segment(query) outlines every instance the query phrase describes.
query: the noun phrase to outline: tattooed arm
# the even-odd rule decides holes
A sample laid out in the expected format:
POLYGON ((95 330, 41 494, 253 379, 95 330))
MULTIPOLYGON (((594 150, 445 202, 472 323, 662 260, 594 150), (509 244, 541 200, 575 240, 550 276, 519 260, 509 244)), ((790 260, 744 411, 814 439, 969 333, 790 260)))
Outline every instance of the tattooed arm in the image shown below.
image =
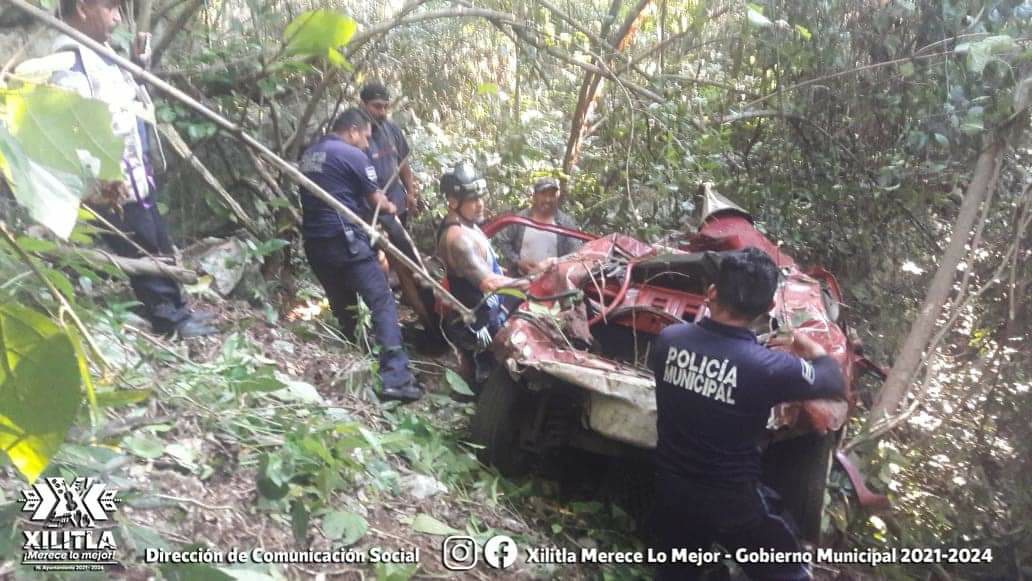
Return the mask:
POLYGON ((457 275, 468 280, 478 287, 482 292, 492 292, 502 287, 519 288, 525 288, 529 282, 523 279, 516 279, 494 273, 478 251, 475 243, 458 228, 450 228, 446 234, 445 255, 446 266, 457 275))

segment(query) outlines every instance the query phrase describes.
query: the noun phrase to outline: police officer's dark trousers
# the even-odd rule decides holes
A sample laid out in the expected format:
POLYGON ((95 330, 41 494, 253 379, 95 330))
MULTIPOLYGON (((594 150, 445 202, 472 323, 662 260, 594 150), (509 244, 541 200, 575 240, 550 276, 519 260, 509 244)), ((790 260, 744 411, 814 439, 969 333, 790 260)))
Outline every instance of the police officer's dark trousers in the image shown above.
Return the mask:
MULTIPOLYGON (((776 513, 771 504, 772 500, 759 483, 709 483, 681 477, 659 469, 656 481, 656 504, 653 519, 659 550, 669 553, 674 549, 687 549, 689 553, 699 550, 709 551, 714 540, 733 555, 740 548, 752 551, 763 549, 784 552, 797 552, 801 550, 793 527, 776 513)), ((810 578, 808 569, 799 564, 741 564, 751 580, 804 580, 810 578)), ((660 580, 695 580, 705 569, 686 563, 673 564, 668 561, 668 565, 657 567, 655 579, 660 580)))
MULTIPOLYGON (((164 222, 152 197, 139 202, 131 202, 123 205, 119 212, 108 208, 94 210, 134 242, 150 254, 172 256, 173 250, 164 222)), ((143 305, 143 315, 149 319, 155 331, 161 333, 171 333, 181 323, 190 318, 190 311, 186 306, 178 284, 172 278, 150 275, 132 275, 129 280, 137 298, 143 305)), ((120 235, 108 233, 101 236, 106 244, 118 255, 130 258, 139 258, 143 256, 137 247, 120 235)))
POLYGON ((380 366, 379 371, 384 388, 390 389, 403 387, 411 383, 414 379, 409 370, 409 361, 402 344, 402 336, 397 313, 397 307, 386 278, 364 233, 352 229, 331 238, 311 238, 305 241, 306 255, 313 270, 325 290, 332 310, 344 329, 354 328, 354 317, 352 310, 359 295, 372 313, 374 336, 380 346, 380 366))

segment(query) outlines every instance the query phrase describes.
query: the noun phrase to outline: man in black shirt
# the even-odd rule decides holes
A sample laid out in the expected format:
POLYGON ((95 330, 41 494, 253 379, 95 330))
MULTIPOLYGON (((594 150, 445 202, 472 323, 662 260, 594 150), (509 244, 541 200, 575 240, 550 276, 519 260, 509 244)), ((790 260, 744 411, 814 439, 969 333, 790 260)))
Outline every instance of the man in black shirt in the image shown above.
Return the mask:
MULTIPOLYGON (((378 221, 386 233, 390 242, 415 262, 420 262, 415 249, 404 230, 408 223, 409 213, 416 214, 420 208, 419 190, 410 165, 410 148, 402 130, 387 117, 392 98, 384 84, 375 81, 364 84, 360 92, 362 107, 372 121, 370 138, 367 152, 371 163, 377 172, 377 184, 397 210, 394 216, 380 215, 378 221)), ((430 289, 420 287, 406 268, 400 267, 392 261, 391 266, 401 286, 402 298, 415 312, 424 325, 427 339, 431 343, 439 342, 438 330, 439 324, 434 309, 434 296, 430 289)))
MULTIPOLYGON (((749 325, 759 316, 771 311, 779 273, 770 257, 753 247, 743 251, 728 253, 722 259, 717 282, 705 292, 711 314, 697 324, 672 325, 663 330, 654 343, 650 364, 656 379, 658 444, 656 454, 657 472, 655 525, 660 551, 682 548, 708 550, 715 540, 733 554, 737 548, 801 551, 795 531, 780 517, 770 511, 760 483, 761 467, 758 445, 764 434, 771 407, 782 402, 807 399, 844 397, 844 380, 838 365, 819 344, 798 331, 772 340, 768 345, 789 347, 793 354, 771 350, 758 343, 749 325)), ((753 579, 809 579, 811 574, 803 564, 742 565, 753 579)), ((668 564, 659 568, 656 579, 695 579, 702 570, 690 564, 668 564)))
POLYGON ((401 128, 386 117, 391 103, 388 89, 380 82, 369 82, 362 87, 360 94, 363 108, 372 120, 372 131, 369 141, 368 155, 377 173, 379 187, 384 190, 387 197, 397 208, 397 216, 403 224, 407 223, 408 212, 418 213, 419 191, 409 163, 410 148, 401 128))

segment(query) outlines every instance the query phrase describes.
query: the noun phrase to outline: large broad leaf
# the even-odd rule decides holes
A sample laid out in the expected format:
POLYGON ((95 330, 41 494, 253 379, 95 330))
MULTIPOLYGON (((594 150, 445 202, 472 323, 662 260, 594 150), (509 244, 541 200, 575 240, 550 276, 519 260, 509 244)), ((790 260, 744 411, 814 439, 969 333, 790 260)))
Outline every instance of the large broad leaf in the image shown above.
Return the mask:
POLYGON ((467 382, 459 375, 450 369, 445 369, 445 375, 446 381, 452 390, 461 395, 471 397, 475 397, 475 393, 470 388, 467 382))
POLYGON ((331 10, 315 10, 303 13, 293 20, 284 30, 284 39, 287 44, 286 53, 290 55, 326 57, 335 66, 347 67, 347 62, 337 49, 347 44, 357 29, 355 21, 349 17, 331 10))
POLYGON ((411 525, 413 530, 419 532, 437 536, 445 536, 461 534, 461 532, 440 521, 435 518, 424 513, 419 513, 413 520, 411 525))
POLYGON ((63 239, 67 239, 74 227, 77 215, 81 193, 86 187, 83 180, 69 174, 56 175, 42 166, 28 159, 15 138, 0 124, 0 169, 10 185, 18 202, 27 208, 31 217, 48 228, 63 239))
POLYGON ((55 87, 39 85, 27 85, 18 89, 4 90, 4 122, 29 158, 48 169, 78 175, 84 174, 104 180, 120 180, 123 176, 121 166, 125 138, 113 134, 111 113, 107 104, 99 100, 85 98, 74 92, 55 87))
POLYGON ((352 545, 368 531, 368 524, 365 518, 355 513, 346 511, 334 511, 323 517, 323 530, 326 536, 331 539, 336 540, 340 539, 342 543, 346 546, 352 545))
POLYGON ((100 101, 84 98, 75 93, 53 87, 27 84, 20 88, 0 90, 0 169, 11 185, 17 200, 28 209, 32 217, 66 240, 73 228, 81 200, 92 186, 94 179, 123 180, 121 161, 125 140, 113 133, 111 115, 107 105, 100 101))
POLYGON ((87 372, 75 340, 48 318, 18 305, 0 305, 0 448, 28 481, 32 482, 41 474, 63 441, 76 416, 83 399, 81 387, 87 372))
POLYGON ((955 50, 958 54, 967 54, 967 64, 969 71, 981 74, 990 61, 996 59, 995 55, 1011 51, 1017 48, 1017 44, 1012 37, 1005 35, 996 35, 987 37, 974 43, 963 43, 957 46, 955 50))

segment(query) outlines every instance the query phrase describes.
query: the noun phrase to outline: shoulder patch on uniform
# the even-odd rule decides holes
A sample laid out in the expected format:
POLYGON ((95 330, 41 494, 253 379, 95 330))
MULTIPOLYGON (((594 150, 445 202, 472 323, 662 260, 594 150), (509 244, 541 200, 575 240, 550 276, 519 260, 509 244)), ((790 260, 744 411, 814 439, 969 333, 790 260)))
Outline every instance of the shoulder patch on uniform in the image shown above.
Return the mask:
POLYGON ((300 161, 299 168, 303 173, 321 173, 326 159, 326 153, 323 151, 317 151, 315 152, 305 153, 300 161))
POLYGON ((808 361, 804 359, 800 359, 801 366, 802 370, 802 377, 808 384, 813 385, 815 381, 815 371, 813 365, 808 361))
POLYGON ((365 171, 366 176, 374 183, 377 181, 377 173, 374 167, 370 165, 371 166, 366 166, 365 171))

